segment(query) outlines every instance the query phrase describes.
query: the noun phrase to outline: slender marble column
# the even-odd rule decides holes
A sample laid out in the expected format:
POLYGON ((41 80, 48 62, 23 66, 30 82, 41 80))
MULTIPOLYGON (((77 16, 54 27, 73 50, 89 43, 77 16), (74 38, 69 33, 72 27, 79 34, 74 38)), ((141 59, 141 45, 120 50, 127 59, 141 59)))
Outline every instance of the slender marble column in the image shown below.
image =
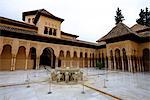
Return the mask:
POLYGON ((88 58, 88 67, 90 67, 90 58, 88 58))
POLYGON ((78 57, 77 62, 77 66, 75 67, 79 68, 80 65, 80 61, 78 57))
POLYGON ((137 72, 137 59, 135 55, 134 60, 134 72, 137 72))
POLYGON ((108 57, 108 69, 112 70, 112 64, 111 57, 108 57))
POLYGON ((51 55, 51 67, 54 67, 54 57, 53 56, 55 55, 51 55))
POLYGON ((131 55, 130 57, 129 55, 128 60, 128 65, 129 69, 128 67, 129 71, 129 72, 133 72, 132 65, 131 55))
POLYGON ((93 65, 93 61, 91 57, 91 67, 95 67, 93 65))
POLYGON ((66 64, 67 63, 65 58, 64 60, 63 58, 63 68, 67 67, 66 64))
POLYGON ((115 56, 113 56, 114 58, 114 70, 118 70, 116 68, 116 61, 115 56))
POLYGON ((139 68, 139 72, 141 72, 141 66, 140 57, 138 58, 139 68))
POLYGON ((143 60, 141 56, 141 67, 142 73, 144 71, 143 60))
POLYGON ((10 70, 13 71, 14 60, 12 55, 11 61, 11 65, 10 70))
POLYGON ((71 64, 69 64, 72 69, 73 67, 73 59, 71 57, 70 63, 71 64))
POLYGON ((15 70, 16 60, 16 55, 14 55, 13 58, 13 65, 12 70, 15 70))
POLYGON ((135 70, 135 60, 133 55, 132 57, 132 71, 134 74, 135 70))
POLYGON ((85 58, 83 58, 83 69, 85 66, 85 58))
POLYGON ((139 57, 137 57, 136 60, 137 68, 137 72, 141 71, 139 69, 139 57))
POLYGON ((55 64, 55 68, 58 68, 58 58, 56 56, 55 64))
POLYGON ((89 64, 90 62, 89 66, 92 67, 91 64, 91 58, 89 58, 89 64))
POLYGON ((140 72, 142 72, 142 66, 141 57, 139 57, 139 60, 140 72))
POLYGON ((92 67, 95 67, 96 63, 95 57, 94 59, 94 65, 93 63, 94 66, 92 67))
POLYGON ((40 59, 40 57, 36 57, 36 69, 39 69, 40 59))
POLYGON ((127 56, 128 64, 128 71, 131 72, 131 68, 129 67, 131 67, 130 62, 130 58, 131 57, 127 56))
POLYGON ((125 71, 124 66, 123 56, 121 56, 122 68, 123 73, 125 71))
POLYGON ((25 70, 27 70, 28 60, 27 56, 25 59, 25 70))

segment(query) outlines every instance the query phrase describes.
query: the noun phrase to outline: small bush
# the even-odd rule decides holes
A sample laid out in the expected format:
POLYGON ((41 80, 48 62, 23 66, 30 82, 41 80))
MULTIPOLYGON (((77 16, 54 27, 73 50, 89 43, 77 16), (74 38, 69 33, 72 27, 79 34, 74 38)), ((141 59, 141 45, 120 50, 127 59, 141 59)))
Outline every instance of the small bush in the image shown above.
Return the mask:
POLYGON ((100 69, 104 68, 103 64, 101 62, 97 62, 96 65, 97 68, 100 69))

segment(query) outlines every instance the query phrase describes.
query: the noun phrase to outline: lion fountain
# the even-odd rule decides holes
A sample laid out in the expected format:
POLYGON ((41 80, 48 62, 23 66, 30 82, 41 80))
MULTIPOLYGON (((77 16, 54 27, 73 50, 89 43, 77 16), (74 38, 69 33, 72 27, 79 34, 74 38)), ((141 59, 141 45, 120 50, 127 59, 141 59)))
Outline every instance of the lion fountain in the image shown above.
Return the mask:
POLYGON ((63 83, 68 84, 76 84, 82 81, 83 79, 83 72, 80 72, 82 71, 78 68, 73 68, 67 67, 65 68, 57 68, 52 70, 51 72, 51 76, 52 82, 58 83, 61 84, 65 84, 63 83))

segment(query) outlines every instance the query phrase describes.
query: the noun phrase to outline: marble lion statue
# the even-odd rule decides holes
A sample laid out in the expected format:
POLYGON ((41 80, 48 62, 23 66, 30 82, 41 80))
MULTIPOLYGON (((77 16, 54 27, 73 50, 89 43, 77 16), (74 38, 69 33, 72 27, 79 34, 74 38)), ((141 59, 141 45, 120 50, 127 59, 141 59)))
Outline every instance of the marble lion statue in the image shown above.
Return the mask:
POLYGON ((76 83, 78 80, 78 72, 76 72, 73 74, 73 78, 76 83))
POLYGON ((82 81, 83 79, 83 72, 80 71, 79 74, 79 80, 82 81))
POLYGON ((62 77, 62 75, 58 70, 57 75, 57 82, 60 82, 62 77))
POLYGON ((51 73, 52 81, 56 81, 56 79, 57 75, 55 70, 52 70, 51 73))
POLYGON ((69 81, 69 72, 65 72, 65 82, 68 83, 69 81))

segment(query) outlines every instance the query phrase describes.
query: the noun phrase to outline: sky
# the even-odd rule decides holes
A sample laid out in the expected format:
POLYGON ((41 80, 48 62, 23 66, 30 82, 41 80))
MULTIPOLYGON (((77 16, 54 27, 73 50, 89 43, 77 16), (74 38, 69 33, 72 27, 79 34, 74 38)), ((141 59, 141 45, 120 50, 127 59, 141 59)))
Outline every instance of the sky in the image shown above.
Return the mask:
POLYGON ((145 9, 147 6, 150 10, 150 0, 0 0, 0 16, 1 16, 21 21, 22 19, 22 12, 27 11, 29 11, 39 9, 45 9, 51 13, 56 16, 64 19, 65 20, 62 24, 61 26, 61 30, 68 33, 79 35, 78 39, 91 42, 94 42, 108 33, 115 25, 115 21, 114 17, 116 14, 117 7, 119 7, 122 11, 122 13, 125 19, 123 23, 130 27, 135 24, 136 24, 136 19, 140 17, 139 16, 140 9, 145 9))

